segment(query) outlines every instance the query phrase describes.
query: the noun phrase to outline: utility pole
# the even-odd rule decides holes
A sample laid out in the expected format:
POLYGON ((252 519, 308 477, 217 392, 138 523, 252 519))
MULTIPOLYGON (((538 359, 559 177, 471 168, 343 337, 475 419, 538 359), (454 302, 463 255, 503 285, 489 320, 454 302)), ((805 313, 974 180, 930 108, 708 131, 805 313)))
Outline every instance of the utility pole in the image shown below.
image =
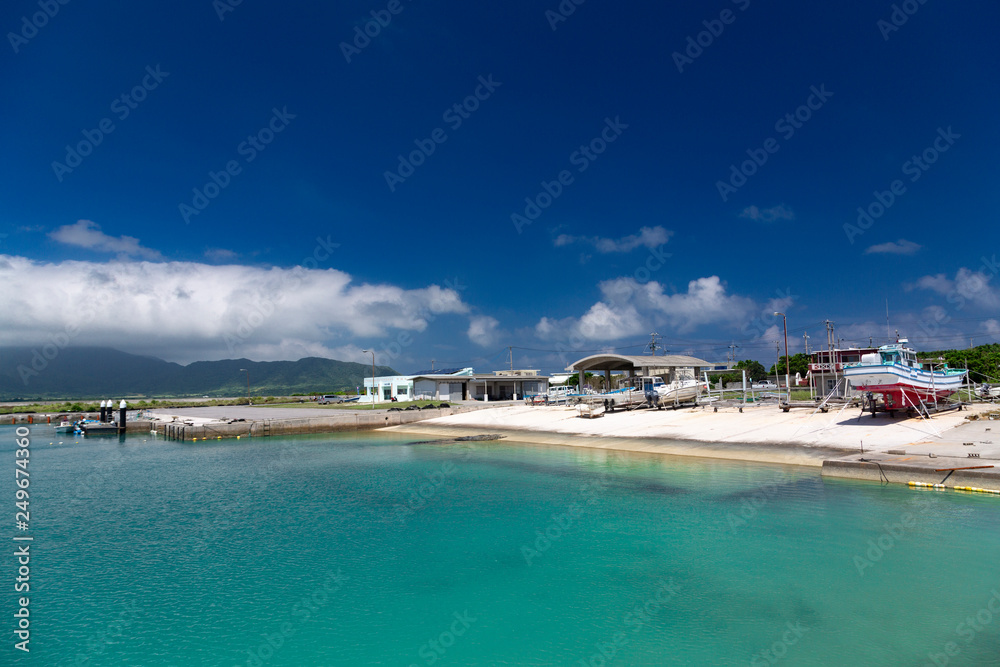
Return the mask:
POLYGON ((512 350, 512 346, 508 346, 509 359, 510 365, 510 370, 513 371, 513 361, 512 350))
POLYGON ((810 354, 809 345, 809 341, 810 337, 809 337, 807 332, 804 332, 803 336, 804 340, 805 353, 807 356, 810 354))
POLYGON ((434 365, 436 361, 436 359, 431 359, 431 369, 432 373, 434 369, 434 365))
POLYGON ((736 350, 739 346, 733 341, 729 347, 730 352, 728 354, 728 366, 731 370, 736 361, 736 350))
POLYGON ((779 377, 780 351, 780 341, 773 341, 776 346, 776 363, 774 367, 775 373, 775 384, 780 387, 779 377))
POLYGON ((651 356, 656 356, 656 351, 657 347, 656 338, 659 334, 654 332, 649 335, 651 335, 651 341, 649 345, 651 352, 651 356))
MULTIPOLYGON (((836 365, 834 361, 834 355, 833 351, 835 346, 834 340, 834 323, 828 319, 824 321, 827 331, 827 337, 828 355, 827 359, 829 370, 836 380, 836 365)), ((824 387, 824 394, 826 390, 824 387)))

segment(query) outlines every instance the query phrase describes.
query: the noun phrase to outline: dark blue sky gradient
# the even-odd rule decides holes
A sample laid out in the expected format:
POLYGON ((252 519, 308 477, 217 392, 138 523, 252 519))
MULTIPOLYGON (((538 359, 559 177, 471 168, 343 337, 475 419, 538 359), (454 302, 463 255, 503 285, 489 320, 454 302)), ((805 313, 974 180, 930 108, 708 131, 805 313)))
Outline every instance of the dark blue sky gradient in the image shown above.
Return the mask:
MULTIPOLYGON (((467 312, 439 317, 394 363, 401 371, 427 366, 431 357, 452 361, 478 360, 482 371, 507 344, 528 348, 519 359, 552 371, 563 365, 553 337, 537 337, 534 327, 544 317, 571 325, 601 299, 600 282, 635 275, 650 249, 603 253, 582 238, 621 239, 646 227, 670 230, 669 263, 651 276, 667 295, 687 292, 689 281, 718 275, 728 294, 746 299, 743 319, 686 324, 683 315, 635 304, 642 325, 576 346, 579 350, 641 343, 655 327, 672 351, 725 360, 725 342, 737 340, 746 356, 772 360, 771 338, 745 324, 769 310, 768 301, 790 289, 789 324, 800 348, 803 328, 820 341, 827 317, 857 339, 872 322, 884 336, 886 296, 895 327, 915 338, 931 307, 944 307, 952 319, 922 344, 931 348, 996 340, 993 282, 957 311, 945 292, 916 287, 922 278, 939 274, 951 281, 997 251, 995 185, 998 141, 995 31, 1000 9, 995 3, 929 0, 885 41, 876 23, 892 14, 892 2, 791 3, 735 2, 615 3, 587 0, 553 32, 544 13, 559 6, 552 2, 452 3, 401 0, 402 12, 348 64, 338 46, 386 2, 243 2, 220 21, 210 0, 153 5, 68 3, 20 50, 3 47, 5 177, 0 181, 2 253, 43 262, 114 262, 115 254, 56 241, 51 231, 90 219, 109 237, 132 236, 169 261, 293 268, 328 234, 341 248, 319 268, 343 270, 357 284, 389 284, 411 291, 458 278, 467 312), (904 179, 907 191, 852 245, 842 227, 895 179, 904 179), (185 224, 177 208, 232 159, 243 169, 205 210, 185 224), (116 127, 74 171, 57 180, 51 164, 107 116, 116 127), (510 217, 566 168, 575 181, 521 234, 510 217), (772 136, 781 148, 725 202, 715 184, 772 136), (390 191, 383 174, 440 126, 448 137, 405 182, 390 191), (901 166, 949 127, 962 137, 915 183, 901 173, 901 166), (736 18, 681 74, 671 57, 726 9, 736 18), (245 163, 236 146, 268 123, 275 107, 296 117, 251 163, 245 163), (629 126, 582 174, 570 162, 571 152, 600 134, 608 117, 629 126), (170 75, 123 121, 109 105, 157 65, 170 75), (489 76, 502 83, 458 129, 451 129, 441 115, 489 76), (813 85, 834 93, 791 138, 776 131, 775 122, 807 101, 813 85), (495 318, 497 334, 477 344, 465 331, 474 316, 495 318), (764 222, 740 216, 749 207, 790 210, 792 216, 764 222), (864 250, 902 238, 921 247, 909 255, 864 250), (579 239, 558 246, 560 233, 579 239)), ((317 344, 384 347, 397 331, 389 325, 375 338, 332 332, 317 344)), ((14 33, 38 3, 16 0, 5 4, 0 27, 14 33)), ((146 351, 188 361, 179 339, 146 351)))

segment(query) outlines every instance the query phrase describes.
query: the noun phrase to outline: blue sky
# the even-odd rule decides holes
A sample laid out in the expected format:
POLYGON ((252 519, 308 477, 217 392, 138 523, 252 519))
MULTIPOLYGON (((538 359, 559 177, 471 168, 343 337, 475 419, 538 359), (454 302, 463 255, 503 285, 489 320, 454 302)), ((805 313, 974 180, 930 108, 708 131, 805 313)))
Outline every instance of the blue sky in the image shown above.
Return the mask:
POLYGON ((732 341, 739 357, 773 361, 781 310, 788 314, 790 348, 825 343, 824 319, 834 320, 838 337, 858 344, 886 334, 885 303, 888 297, 890 326, 925 350, 1000 340, 995 188, 998 141, 995 28, 1000 10, 994 3, 940 2, 765 3, 754 0, 667 3, 520 2, 486 5, 415 0, 321 3, 188 2, 110 7, 15 0, 3 6, 4 157, 0 257, 5 318, 0 345, 106 345, 181 362, 236 357, 270 360, 317 355, 362 362, 368 347, 401 372, 459 364, 489 370, 506 364, 507 346, 515 346, 515 365, 553 371, 592 351, 614 348, 637 354, 655 330, 670 351, 723 361, 732 341))

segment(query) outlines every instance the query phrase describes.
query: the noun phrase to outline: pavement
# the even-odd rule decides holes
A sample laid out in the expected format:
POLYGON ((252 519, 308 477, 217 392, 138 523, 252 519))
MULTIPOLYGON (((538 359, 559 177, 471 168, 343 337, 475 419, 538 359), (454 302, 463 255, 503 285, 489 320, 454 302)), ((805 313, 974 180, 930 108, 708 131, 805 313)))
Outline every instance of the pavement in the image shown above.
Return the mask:
POLYGON ((784 413, 774 404, 762 404, 742 409, 702 407, 673 410, 648 410, 608 413, 597 419, 581 419, 574 408, 514 406, 437 418, 396 428, 408 432, 452 431, 457 429, 507 433, 519 439, 540 440, 543 434, 553 443, 619 448, 647 451, 654 449, 671 453, 822 466, 824 460, 860 455, 862 450, 868 455, 915 459, 937 457, 971 461, 968 465, 1000 463, 1000 422, 983 418, 973 421, 966 419, 972 415, 982 416, 997 408, 992 404, 969 406, 962 410, 935 414, 931 418, 862 414, 857 407, 824 413, 801 407, 784 413))

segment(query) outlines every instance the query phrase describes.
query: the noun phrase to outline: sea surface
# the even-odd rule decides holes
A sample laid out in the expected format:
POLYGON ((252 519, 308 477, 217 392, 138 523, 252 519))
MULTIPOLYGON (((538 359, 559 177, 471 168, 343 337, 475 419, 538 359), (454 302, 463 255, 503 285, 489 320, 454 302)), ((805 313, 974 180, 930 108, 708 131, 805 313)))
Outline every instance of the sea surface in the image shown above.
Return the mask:
POLYGON ((83 440, 36 424, 30 434, 30 521, 27 531, 15 529, 15 427, 0 426, 0 461, 7 545, 0 570, 3 599, 0 665, 585 665, 1000 665, 1000 498, 821 478, 818 469, 520 444, 512 441, 417 444, 414 436, 357 433, 179 443, 144 435, 83 440), (30 654, 14 649, 17 610, 15 536, 30 536, 30 654))

